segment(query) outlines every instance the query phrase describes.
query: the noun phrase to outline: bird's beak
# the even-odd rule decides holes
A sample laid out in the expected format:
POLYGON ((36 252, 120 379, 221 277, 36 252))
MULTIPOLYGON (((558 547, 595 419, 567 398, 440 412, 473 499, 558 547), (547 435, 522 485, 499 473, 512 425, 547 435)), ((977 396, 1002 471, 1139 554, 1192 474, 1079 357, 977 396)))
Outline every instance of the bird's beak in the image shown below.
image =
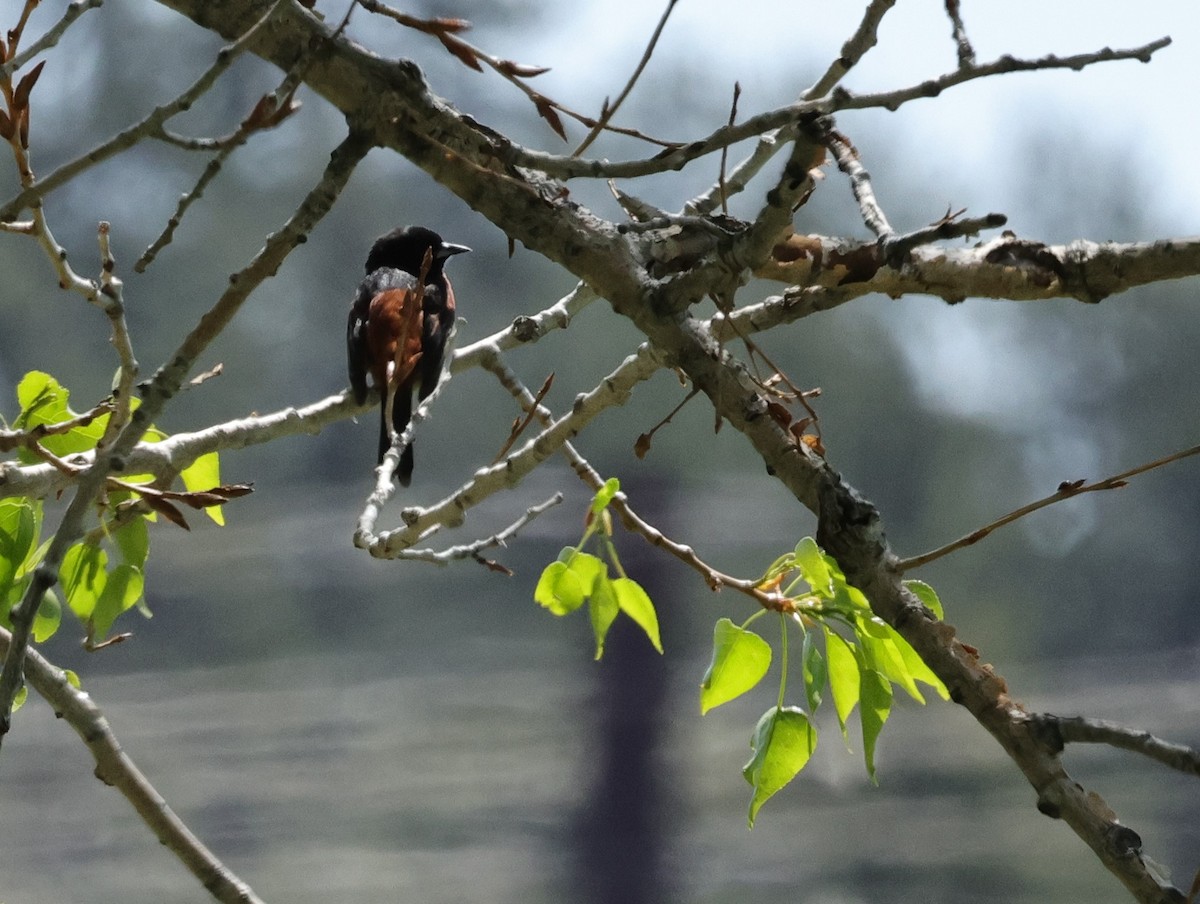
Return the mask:
POLYGON ((439 253, 439 257, 444 260, 450 256, 471 251, 472 249, 464 245, 453 244, 449 243, 442 243, 439 253))

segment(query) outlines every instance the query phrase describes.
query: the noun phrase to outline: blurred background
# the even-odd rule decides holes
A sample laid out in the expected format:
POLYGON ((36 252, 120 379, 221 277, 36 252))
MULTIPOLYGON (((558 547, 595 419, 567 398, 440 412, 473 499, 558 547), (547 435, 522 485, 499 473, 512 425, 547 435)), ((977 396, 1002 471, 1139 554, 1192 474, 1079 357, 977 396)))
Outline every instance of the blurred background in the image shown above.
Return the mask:
MULTIPOLYGON (((745 829, 749 788, 739 775, 755 720, 775 700, 770 686, 700 719, 697 694, 716 617, 747 618, 744 598, 711 594, 696 575, 632 536, 617 536, 624 564, 658 602, 667 654, 660 659, 636 631, 617 631, 597 665, 586 618, 553 619, 531 601, 538 571, 579 534, 589 492, 558 462, 473 513, 454 543, 491 533, 560 487, 568 498, 497 555, 516 575, 372 560, 350 544, 358 512, 373 483, 375 413, 321 433, 221 455, 224 481, 255 483, 255 494, 227 506, 224 529, 195 517, 191 533, 158 526, 146 583, 153 620, 127 615, 130 643, 87 655, 69 624, 43 650, 54 663, 78 671, 126 749, 190 826, 267 901, 593 902, 1123 901, 1126 895, 1066 828, 1036 814, 1032 790, 968 715, 949 704, 899 705, 879 744, 879 788, 867 781, 854 735, 848 753, 828 712, 814 762, 745 829)), ((760 340, 798 385, 815 387, 830 461, 882 509, 893 546, 905 556, 942 544, 1072 479, 1101 477, 1198 442, 1200 320, 1194 279, 1130 292, 1099 305, 865 298, 760 340)), ((1040 240, 1144 240, 1200 233, 1199 117, 1191 100, 1200 84, 1200 15, 1184 3, 963 3, 977 56, 1067 54, 1175 38, 1153 61, 987 79, 899 109, 840 115, 896 228, 915 229, 953 210, 1004 212, 1019 236, 1040 240)), ((1129 488, 1056 505, 919 574, 938 589, 951 620, 1030 708, 1116 719, 1197 745, 1200 477, 1190 461, 1138 478, 1129 488)), ((521 247, 510 260, 504 234, 395 154, 374 151, 332 212, 209 351, 225 374, 181 396, 159 424, 172 433, 315 401, 345 388, 345 312, 372 238, 401 222, 424 222, 475 251, 452 262, 466 344, 554 302, 575 280, 521 247)), ((301 113, 236 153, 144 276, 130 269, 208 162, 203 156, 145 142, 46 199, 50 223, 79 273, 97 273, 95 223, 110 220, 138 359, 151 372, 310 187, 344 130, 337 112, 306 90, 301 113)), ((149 835, 120 796, 95 781, 86 748, 36 699, 20 712, 0 758, 0 899, 12 904, 206 899, 201 889, 149 835)), ((641 514, 727 572, 752 576, 815 527, 732 429, 713 435, 711 410, 694 400, 636 461, 633 442, 683 398, 675 376, 661 374, 580 436, 578 447, 605 476, 618 476, 641 514)), ((663 138, 689 140, 725 122, 736 79, 743 117, 791 101, 826 68, 857 24, 861 4, 687 1, 676 8, 656 54, 617 120, 663 138)), ((206 68, 223 42, 149 0, 89 11, 52 52, 33 96, 33 165, 43 175, 174 97, 206 68)), ((405 6, 407 13, 469 17, 471 42, 498 56, 552 68, 535 81, 542 92, 591 116, 625 84, 665 3, 518 1, 405 6)), ((70 387, 80 411, 107 393, 115 363, 102 315, 62 291, 33 241, 0 235, 0 414, 16 415, 14 385, 28 369, 48 370, 70 387)), ((1071 750, 1067 768, 1105 797, 1184 888, 1200 864, 1195 783, 1118 752, 1071 750)), ((478 371, 455 379, 418 435, 415 485, 383 517, 397 524, 400 503, 438 499, 496 453, 516 412, 509 396, 478 371)), ((356 11, 348 34, 381 55, 417 59, 437 95, 517 140, 548 151, 569 151, 507 82, 465 69, 432 39, 356 11)), ((508 358, 531 387, 556 374, 548 405, 560 411, 617 365, 639 339, 599 301, 563 331, 508 358)), ((942 4, 926 0, 893 10, 873 51, 845 84, 857 93, 895 88, 952 70, 957 62, 942 4)), ((227 134, 280 76, 269 65, 242 58, 197 107, 170 125, 189 135, 227 134)), ((833 170, 797 219, 797 230, 866 238, 846 183, 833 170)), ((671 211, 716 180, 717 158, 621 187, 671 211)), ((571 183, 572 198, 619 219, 606 186, 571 183)), ((588 153, 617 160, 645 155, 646 147, 606 138, 588 153)), ((41 3, 26 42, 58 20, 63 3, 41 3)), ((774 167, 731 210, 752 215, 774 167)), ((781 287, 752 283, 737 300, 752 304, 781 287)), ((320 1, 316 9, 339 21, 346 4, 320 1)), ((20 3, 0 4, 11 28, 20 3)))

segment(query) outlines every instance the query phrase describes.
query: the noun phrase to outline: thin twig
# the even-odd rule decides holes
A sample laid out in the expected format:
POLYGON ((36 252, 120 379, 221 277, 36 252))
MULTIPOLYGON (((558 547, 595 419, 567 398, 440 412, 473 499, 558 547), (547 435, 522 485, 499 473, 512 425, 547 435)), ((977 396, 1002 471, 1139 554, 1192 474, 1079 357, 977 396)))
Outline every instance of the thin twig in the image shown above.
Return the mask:
POLYGON ((541 503, 528 507, 518 519, 504 529, 489 537, 441 550, 436 550, 425 548, 414 548, 403 550, 394 557, 399 559, 420 561, 445 567, 455 561, 470 559, 477 561, 492 570, 512 574, 511 570, 491 560, 484 560, 480 554, 486 549, 507 546, 507 541, 515 537, 520 530, 542 513, 561 503, 564 497, 563 493, 558 492, 541 503))
POLYGON ((20 53, 0 65, 0 74, 9 75, 19 69, 39 54, 55 46, 70 25, 86 11, 100 7, 105 0, 77 0, 68 4, 61 18, 36 41, 20 53))
POLYGON ((566 140, 566 133, 558 113, 565 115, 589 128, 596 127, 665 148, 678 148, 679 143, 655 138, 634 129, 614 126, 577 112, 546 96, 526 83, 525 78, 543 74, 549 70, 543 67, 525 65, 496 57, 467 42, 456 33, 470 26, 465 20, 421 19, 396 10, 377 0, 358 0, 358 4, 366 10, 392 19, 403 25, 434 36, 461 62, 478 71, 482 71, 481 63, 485 64, 524 93, 534 104, 539 114, 559 136, 566 140))
POLYGON ((667 22, 678 0, 668 0, 667 6, 662 14, 642 56, 626 84, 613 103, 605 102, 600 116, 584 139, 571 154, 576 157, 582 154, 608 126, 610 121, 632 90, 650 60, 667 22))
POLYGON ((161 133, 166 121, 192 107, 199 98, 204 95, 245 49, 258 31, 270 18, 283 0, 278 1, 235 42, 219 51, 213 65, 197 79, 195 83, 172 101, 156 108, 142 120, 79 157, 61 166, 35 184, 25 185, 20 193, 6 203, 0 211, 0 220, 11 220, 23 209, 34 206, 38 200, 92 167, 133 146, 146 137, 155 137, 161 133))
POLYGON ((1119 50, 1106 49, 1064 57, 1049 55, 1033 59, 1023 59, 1007 56, 966 69, 961 69, 906 87, 882 92, 855 94, 837 89, 822 97, 800 101, 744 119, 732 127, 724 126, 701 138, 659 153, 650 158, 610 162, 602 159, 580 158, 514 149, 510 162, 519 166, 532 168, 554 178, 630 178, 678 170, 691 161, 719 151, 723 147, 785 127, 794 126, 806 118, 834 113, 841 110, 882 108, 892 111, 912 101, 936 96, 944 91, 975 80, 1009 73, 1059 69, 1080 70, 1089 66, 1117 61, 1136 60, 1145 62, 1172 42, 1168 36, 1137 47, 1119 50))
POLYGON ((966 32, 965 26, 961 16, 960 7, 960 0, 945 0, 945 7, 952 24, 952 33, 956 48, 960 68, 968 68, 975 65, 975 53, 966 32))
POLYGON ((1038 510, 1085 493, 1117 489, 1125 486, 1130 478, 1200 453, 1200 444, 1140 465, 1115 475, 1090 483, 1075 481, 1061 483, 1055 493, 1021 507, 970 533, 950 543, 920 555, 900 560, 896 564, 897 571, 904 572, 926 565, 960 549, 978 542, 998 529, 1038 510))

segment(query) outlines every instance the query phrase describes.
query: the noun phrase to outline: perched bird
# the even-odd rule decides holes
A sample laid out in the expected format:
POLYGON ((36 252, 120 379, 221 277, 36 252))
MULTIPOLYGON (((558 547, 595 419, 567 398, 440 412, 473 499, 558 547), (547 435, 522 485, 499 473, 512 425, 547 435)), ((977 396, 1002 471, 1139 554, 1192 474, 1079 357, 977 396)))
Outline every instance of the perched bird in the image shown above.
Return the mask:
MULTIPOLYGON (((423 400, 434 390, 440 375, 447 338, 455 318, 455 297, 442 268, 450 256, 471 250, 466 246, 447 243, 436 233, 424 227, 410 226, 394 229, 376 240, 366 260, 366 276, 359 286, 350 310, 347 332, 348 372, 355 399, 361 404, 368 398, 367 373, 381 394, 381 423, 378 458, 380 464, 390 446, 389 419, 397 436, 406 428, 411 418, 413 390, 418 388, 418 399, 423 400)), ((395 475, 403 486, 410 485, 413 467, 413 451, 411 442, 403 453, 395 475)))

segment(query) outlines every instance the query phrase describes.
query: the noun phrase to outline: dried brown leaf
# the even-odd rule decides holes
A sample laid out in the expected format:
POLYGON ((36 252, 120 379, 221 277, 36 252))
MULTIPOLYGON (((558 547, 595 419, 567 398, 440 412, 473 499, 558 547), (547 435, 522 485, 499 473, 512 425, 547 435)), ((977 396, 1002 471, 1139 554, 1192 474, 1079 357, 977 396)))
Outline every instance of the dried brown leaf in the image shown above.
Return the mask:
POLYGON ((528 78, 535 77, 550 71, 550 67, 542 67, 523 64, 510 60, 499 60, 497 64, 497 68, 500 73, 508 76, 528 78))
POLYGON ((792 421, 792 414, 784 405, 778 402, 772 401, 767 404, 768 412, 774 421, 783 429, 787 429, 792 421))
POLYGON ((635 456, 640 460, 644 459, 650 450, 651 446, 651 436, 647 432, 640 435, 635 443, 634 450, 635 456))
POLYGON ((25 108, 28 104, 30 93, 37 81, 45 65, 45 59, 39 63, 19 81, 13 96, 13 108, 25 108))
POLYGON ((445 32, 440 31, 435 34, 449 52, 463 63, 474 70, 482 72, 483 68, 478 59, 476 52, 473 47, 445 32))
POLYGON ((190 531, 190 527, 181 511, 169 501, 158 495, 145 493, 140 493, 141 497, 150 508, 171 522, 184 529, 190 531))
POLYGON ((494 560, 485 558, 477 554, 474 557, 477 562, 491 571, 500 573, 510 577, 514 575, 513 570, 506 566, 494 560))
POLYGON ((539 114, 565 142, 567 137, 563 123, 557 111, 549 99, 539 94, 534 94, 533 99, 539 114))
POLYGON ((7 141, 11 141, 15 134, 15 128, 13 122, 5 112, 0 109, 0 137, 7 141))

